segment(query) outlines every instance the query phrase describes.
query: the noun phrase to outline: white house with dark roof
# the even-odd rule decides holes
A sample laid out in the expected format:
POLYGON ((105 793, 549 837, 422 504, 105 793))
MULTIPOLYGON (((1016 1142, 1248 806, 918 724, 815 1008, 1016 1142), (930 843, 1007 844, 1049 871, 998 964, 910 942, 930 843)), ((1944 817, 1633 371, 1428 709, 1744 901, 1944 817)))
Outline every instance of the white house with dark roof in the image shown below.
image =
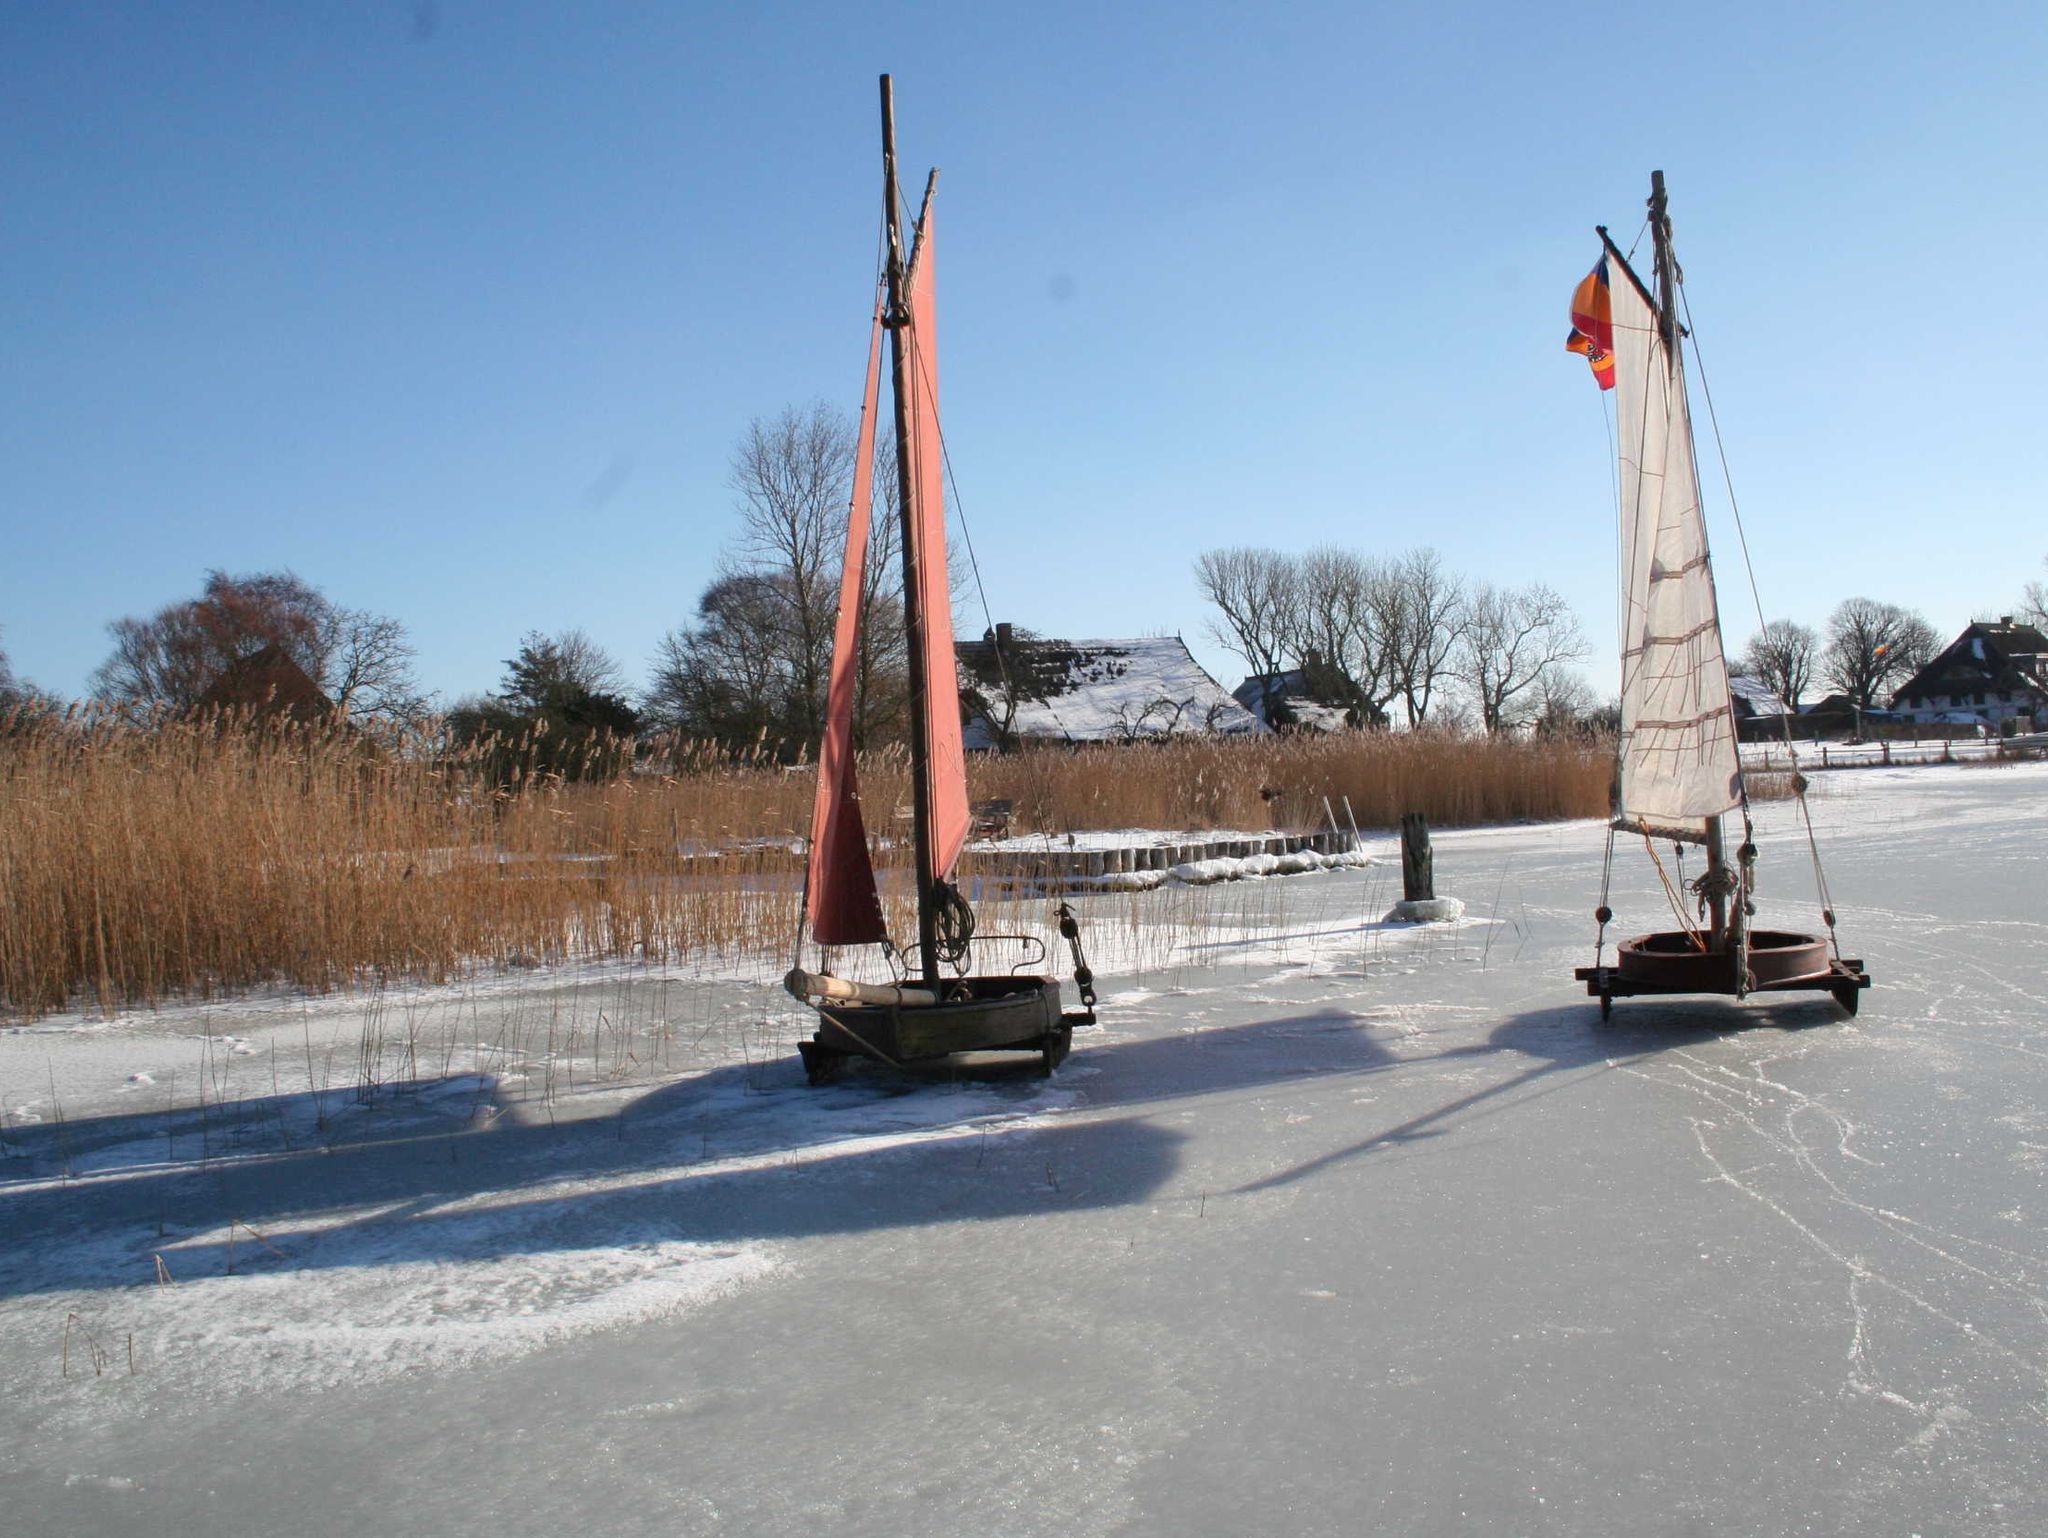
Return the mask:
POLYGON ((1974 621, 1947 647, 1902 686, 1892 697, 1893 712, 1917 723, 1971 724, 1974 718, 1990 726, 2018 716, 2037 720, 2048 713, 2048 640, 2038 628, 2004 616, 1996 622, 1974 621))

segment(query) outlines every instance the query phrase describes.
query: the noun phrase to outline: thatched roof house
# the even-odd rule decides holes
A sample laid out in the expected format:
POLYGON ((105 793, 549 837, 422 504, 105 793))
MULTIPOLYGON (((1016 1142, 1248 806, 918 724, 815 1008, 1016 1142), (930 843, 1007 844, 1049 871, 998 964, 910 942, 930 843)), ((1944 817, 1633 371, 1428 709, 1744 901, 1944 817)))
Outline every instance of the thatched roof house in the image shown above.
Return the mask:
POLYGON ((228 713, 264 720, 284 718, 303 725, 323 724, 335 716, 337 707, 280 644, 272 643, 225 666, 194 704, 194 714, 228 713))
POLYGON ((977 642, 958 644, 957 652, 967 748, 986 750, 1028 742, 1127 742, 1188 735, 1248 735, 1263 730, 1257 719, 1205 672, 1179 637, 1069 640, 1022 636, 1003 624, 977 642))

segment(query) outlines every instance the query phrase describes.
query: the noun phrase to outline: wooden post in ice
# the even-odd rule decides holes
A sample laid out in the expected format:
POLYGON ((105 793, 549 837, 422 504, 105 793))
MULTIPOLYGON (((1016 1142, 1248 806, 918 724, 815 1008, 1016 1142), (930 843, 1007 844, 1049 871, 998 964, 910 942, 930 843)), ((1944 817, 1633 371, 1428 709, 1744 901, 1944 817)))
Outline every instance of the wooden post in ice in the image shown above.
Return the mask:
POLYGON ((1420 813, 1407 813, 1401 818, 1401 839, 1404 900, 1412 902, 1434 899, 1435 895, 1433 877, 1433 852, 1425 818, 1420 813))
POLYGON ((1433 851, 1426 822, 1422 814, 1408 813, 1401 818, 1401 838, 1404 898, 1387 913, 1383 923, 1422 923, 1455 921, 1463 916, 1464 906, 1460 899, 1436 896, 1434 885, 1433 851))

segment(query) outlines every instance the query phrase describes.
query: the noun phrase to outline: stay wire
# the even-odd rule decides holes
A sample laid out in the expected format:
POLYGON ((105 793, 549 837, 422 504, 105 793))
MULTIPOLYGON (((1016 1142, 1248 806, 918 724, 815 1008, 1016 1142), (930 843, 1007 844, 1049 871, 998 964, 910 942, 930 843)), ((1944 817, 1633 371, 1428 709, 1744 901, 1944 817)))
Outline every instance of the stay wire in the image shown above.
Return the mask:
MULTIPOLYGON (((910 333, 912 364, 933 404, 932 423, 938 445, 945 478, 952 495, 951 507, 961 532, 978 601, 982 609, 989 644, 1006 699, 1016 699, 1016 685, 1009 672, 987 597, 971 532, 943 424, 937 408, 937 389, 915 328, 910 333)), ((1049 698, 1042 701, 1063 738, 1071 736, 1056 707, 1049 698)), ((971 939, 974 921, 970 910, 966 916, 966 937, 971 939)), ((942 925, 947 921, 944 908, 940 915, 942 925)), ((1071 843, 1072 827, 1067 830, 1071 843)))
MULTIPOLYGON (((1009 673, 1002 648, 994 639, 996 631, 980 570, 969 521, 966 515, 943 425, 936 410, 937 392, 914 328, 911 334, 912 360, 927 393, 934 404, 933 422, 947 484, 952 494, 951 506, 960 528, 978 601, 983 612, 986 630, 991 638, 990 647, 1006 697, 1015 698, 1015 684, 1009 673)), ((1056 708, 1049 698, 1043 702, 1063 737, 1070 735, 1056 708)))
POLYGON ((1616 830, 1610 820, 1607 830, 1605 851, 1603 861, 1600 904, 1595 914, 1597 923, 1595 967, 1604 966, 1605 929, 1612 918, 1610 903, 1611 883, 1616 830))
MULTIPOLYGON (((1760 634, 1768 629, 1743 522, 1699 340, 1691 313, 1682 272, 1677 275, 1676 286, 1706 407, 1757 618, 1760 634)), ((1779 718, 1791 768, 1793 789, 1807 841, 1824 923, 1828 931, 1830 946, 1838 960, 1841 954, 1834 909, 1806 793, 1807 782, 1800 768, 1789 721, 1797 701, 1780 701, 1783 708, 1779 718)), ((1745 827, 1752 841, 1746 783, 1743 792, 1745 827)))

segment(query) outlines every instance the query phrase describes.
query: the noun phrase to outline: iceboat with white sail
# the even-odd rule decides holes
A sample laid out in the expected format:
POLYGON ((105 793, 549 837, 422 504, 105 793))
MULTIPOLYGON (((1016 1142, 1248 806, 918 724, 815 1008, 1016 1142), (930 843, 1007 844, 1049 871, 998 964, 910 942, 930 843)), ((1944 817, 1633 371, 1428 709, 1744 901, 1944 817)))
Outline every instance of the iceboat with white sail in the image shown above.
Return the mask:
MULTIPOLYGON (((1617 834, 1638 834, 1663 879, 1680 927, 1621 940, 1612 966, 1605 959, 1606 928, 1613 918, 1603 886, 1596 965, 1575 970, 1607 1017, 1617 996, 1676 993, 1745 996, 1753 992, 1826 991, 1851 1014, 1870 980, 1860 961, 1842 957, 1816 843, 1810 838, 1825 935, 1754 927, 1757 847, 1741 762, 1697 468, 1676 297, 1682 280, 1673 252, 1662 172, 1655 172, 1649 204, 1654 293, 1601 226, 1603 255, 1575 294, 1569 349, 1586 355, 1600 386, 1614 393, 1621 541, 1621 704, 1607 870, 1617 834), (1683 876, 1684 849, 1695 845, 1704 853, 1705 871, 1688 883, 1683 876), (1657 852, 1658 842, 1671 843, 1675 881, 1657 852), (1685 907, 1686 896, 1694 898, 1698 923, 1685 907), (1728 840, 1740 830, 1731 862, 1728 840)), ((1804 780, 1794 766, 1794 786, 1805 818, 1804 780)))

